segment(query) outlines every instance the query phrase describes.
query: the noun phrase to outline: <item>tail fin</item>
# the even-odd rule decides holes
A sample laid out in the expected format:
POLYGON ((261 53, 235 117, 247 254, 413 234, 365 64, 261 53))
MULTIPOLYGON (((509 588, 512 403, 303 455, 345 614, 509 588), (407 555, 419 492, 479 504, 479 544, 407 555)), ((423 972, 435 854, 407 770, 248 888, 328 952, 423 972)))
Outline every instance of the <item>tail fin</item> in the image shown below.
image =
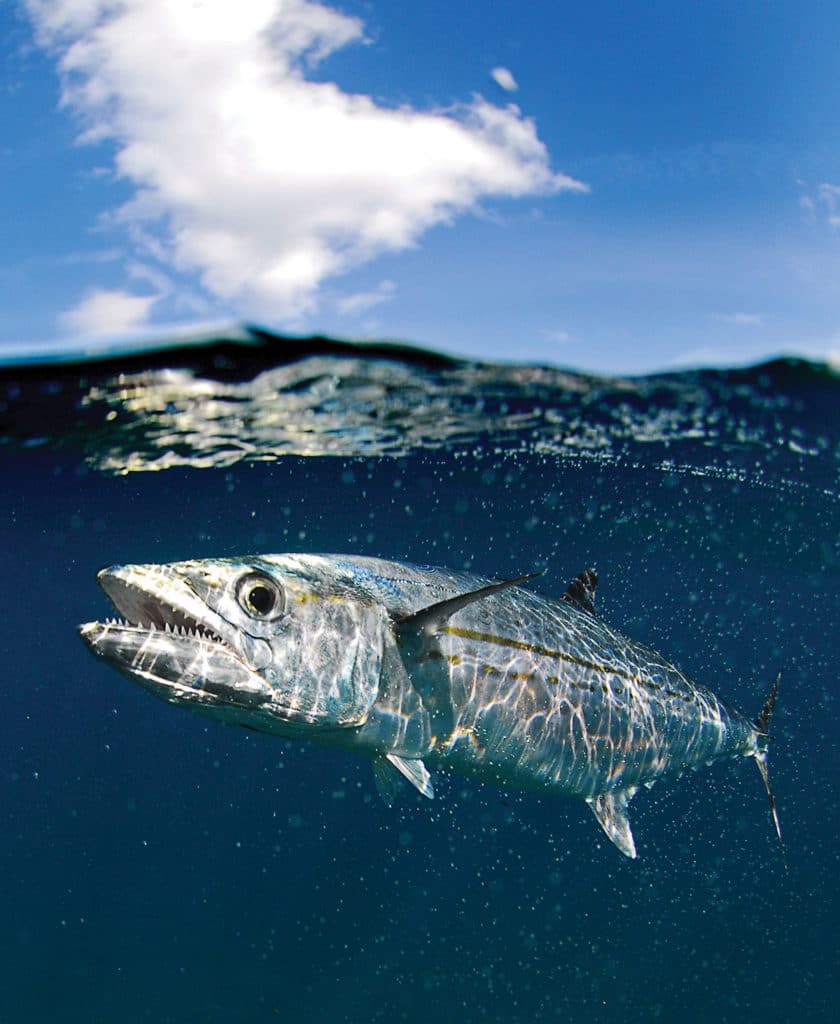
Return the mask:
POLYGON ((760 773, 768 796, 771 814, 781 851, 784 864, 787 872, 787 863, 785 847, 782 838, 779 818, 775 800, 770 784, 767 763, 767 744, 770 738, 768 731, 778 692, 781 676, 780 672, 776 678, 769 695, 761 712, 754 723, 763 741, 763 746, 755 752, 756 763, 760 773))

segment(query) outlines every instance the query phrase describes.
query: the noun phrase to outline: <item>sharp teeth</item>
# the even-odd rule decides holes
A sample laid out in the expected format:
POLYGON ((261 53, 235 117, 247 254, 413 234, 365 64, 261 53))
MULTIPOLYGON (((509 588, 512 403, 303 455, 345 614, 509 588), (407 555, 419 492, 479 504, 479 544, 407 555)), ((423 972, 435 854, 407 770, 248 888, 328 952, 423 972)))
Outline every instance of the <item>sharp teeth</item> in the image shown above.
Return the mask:
POLYGON ((196 642, 205 642, 226 645, 226 641, 214 630, 183 612, 167 605, 162 605, 155 621, 150 618, 144 620, 138 616, 137 621, 132 622, 121 616, 109 616, 102 621, 105 626, 115 629, 143 630, 151 634, 161 632, 167 635, 190 639, 196 642))

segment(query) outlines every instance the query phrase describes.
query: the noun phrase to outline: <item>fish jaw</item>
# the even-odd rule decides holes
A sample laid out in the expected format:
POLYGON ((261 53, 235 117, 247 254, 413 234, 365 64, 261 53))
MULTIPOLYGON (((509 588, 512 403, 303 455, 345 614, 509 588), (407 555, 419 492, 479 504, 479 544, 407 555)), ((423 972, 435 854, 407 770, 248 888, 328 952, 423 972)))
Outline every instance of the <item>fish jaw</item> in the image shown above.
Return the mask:
POLYGON ((276 692, 260 673, 266 654, 264 641, 246 635, 211 609, 183 579, 163 566, 115 566, 98 573, 98 582, 121 616, 119 620, 86 623, 79 627, 80 636, 92 652, 150 692, 171 703, 189 706, 235 720, 242 720, 242 711, 258 711, 272 702, 276 692))

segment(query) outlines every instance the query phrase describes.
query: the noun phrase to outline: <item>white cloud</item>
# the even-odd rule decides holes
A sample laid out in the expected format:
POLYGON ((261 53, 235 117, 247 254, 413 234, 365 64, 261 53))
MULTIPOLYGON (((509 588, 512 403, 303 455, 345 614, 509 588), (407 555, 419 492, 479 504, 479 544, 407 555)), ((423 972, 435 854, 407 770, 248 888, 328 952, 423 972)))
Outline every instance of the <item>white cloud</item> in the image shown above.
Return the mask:
POLYGON ((513 92, 518 90, 518 85, 512 73, 507 68, 501 67, 496 67, 491 72, 491 76, 502 89, 509 92, 513 92))
POLYGON ((819 197, 826 209, 826 213, 827 223, 833 227, 840 227, 840 186, 828 184, 822 184, 819 188, 819 197))
POLYGON ((389 280, 384 280, 372 291, 355 293, 337 300, 336 307, 340 314, 350 316, 357 315, 390 300, 393 296, 396 289, 394 282, 389 280))
POLYGON ((314 0, 210 0, 198 3, 163 0, 25 0, 42 44, 58 57, 65 102, 83 118, 85 139, 113 142, 116 173, 135 187, 133 198, 118 211, 140 256, 162 261, 171 270, 197 272, 207 293, 238 312, 291 318, 314 308, 321 281, 387 251, 414 245, 425 230, 473 208, 481 198, 587 189, 582 183, 553 172, 533 122, 514 105, 496 106, 477 96, 457 111, 429 112, 379 106, 369 96, 344 93, 334 83, 307 81, 306 70, 342 46, 364 40, 362 23, 314 0))
MULTIPOLYGON (((840 186, 829 183, 820 183, 811 194, 802 194, 799 200, 800 206, 805 212, 808 219, 812 220, 821 215, 829 226, 833 228, 840 227, 840 186)), ((806 182, 798 181, 799 186, 806 187, 806 182)))
POLYGON ((90 338, 130 333, 142 329, 146 324, 151 307, 157 299, 156 295, 133 295, 124 291, 99 289, 87 294, 78 305, 62 312, 59 316, 59 323, 66 333, 76 336, 90 338))
POLYGON ((154 266, 138 260, 129 260, 125 266, 125 271, 132 280, 142 282, 154 290, 158 298, 168 295, 173 291, 172 283, 169 277, 154 266))
POLYGON ((564 344, 574 339, 569 330, 561 329, 545 329, 541 331, 542 337, 548 342, 552 344, 564 344))
POLYGON ((739 326, 761 326, 763 322, 762 314, 742 312, 722 315, 718 318, 723 322, 739 326))

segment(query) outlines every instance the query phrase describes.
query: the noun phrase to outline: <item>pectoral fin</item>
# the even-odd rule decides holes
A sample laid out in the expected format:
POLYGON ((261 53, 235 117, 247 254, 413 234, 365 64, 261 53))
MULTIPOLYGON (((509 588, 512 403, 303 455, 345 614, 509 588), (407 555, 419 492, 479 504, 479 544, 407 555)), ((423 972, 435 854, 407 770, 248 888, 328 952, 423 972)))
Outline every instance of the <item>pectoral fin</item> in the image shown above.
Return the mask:
POLYGON ((398 635, 414 634, 433 634, 455 613, 465 607, 490 595, 540 576, 542 571, 487 585, 479 589, 456 596, 426 607, 397 621, 398 635))
POLYGON ((634 859, 637 855, 627 813, 627 805, 636 791, 635 786, 627 789, 612 792, 587 799, 588 804, 605 833, 610 839, 626 856, 634 859))
POLYGON ((434 798, 434 792, 431 777, 422 760, 413 758, 405 758, 391 753, 382 757, 375 758, 372 765, 376 786, 380 796, 387 805, 391 806, 395 800, 397 789, 395 784, 396 779, 390 766, 394 768, 402 775, 424 796, 430 799, 434 798))

